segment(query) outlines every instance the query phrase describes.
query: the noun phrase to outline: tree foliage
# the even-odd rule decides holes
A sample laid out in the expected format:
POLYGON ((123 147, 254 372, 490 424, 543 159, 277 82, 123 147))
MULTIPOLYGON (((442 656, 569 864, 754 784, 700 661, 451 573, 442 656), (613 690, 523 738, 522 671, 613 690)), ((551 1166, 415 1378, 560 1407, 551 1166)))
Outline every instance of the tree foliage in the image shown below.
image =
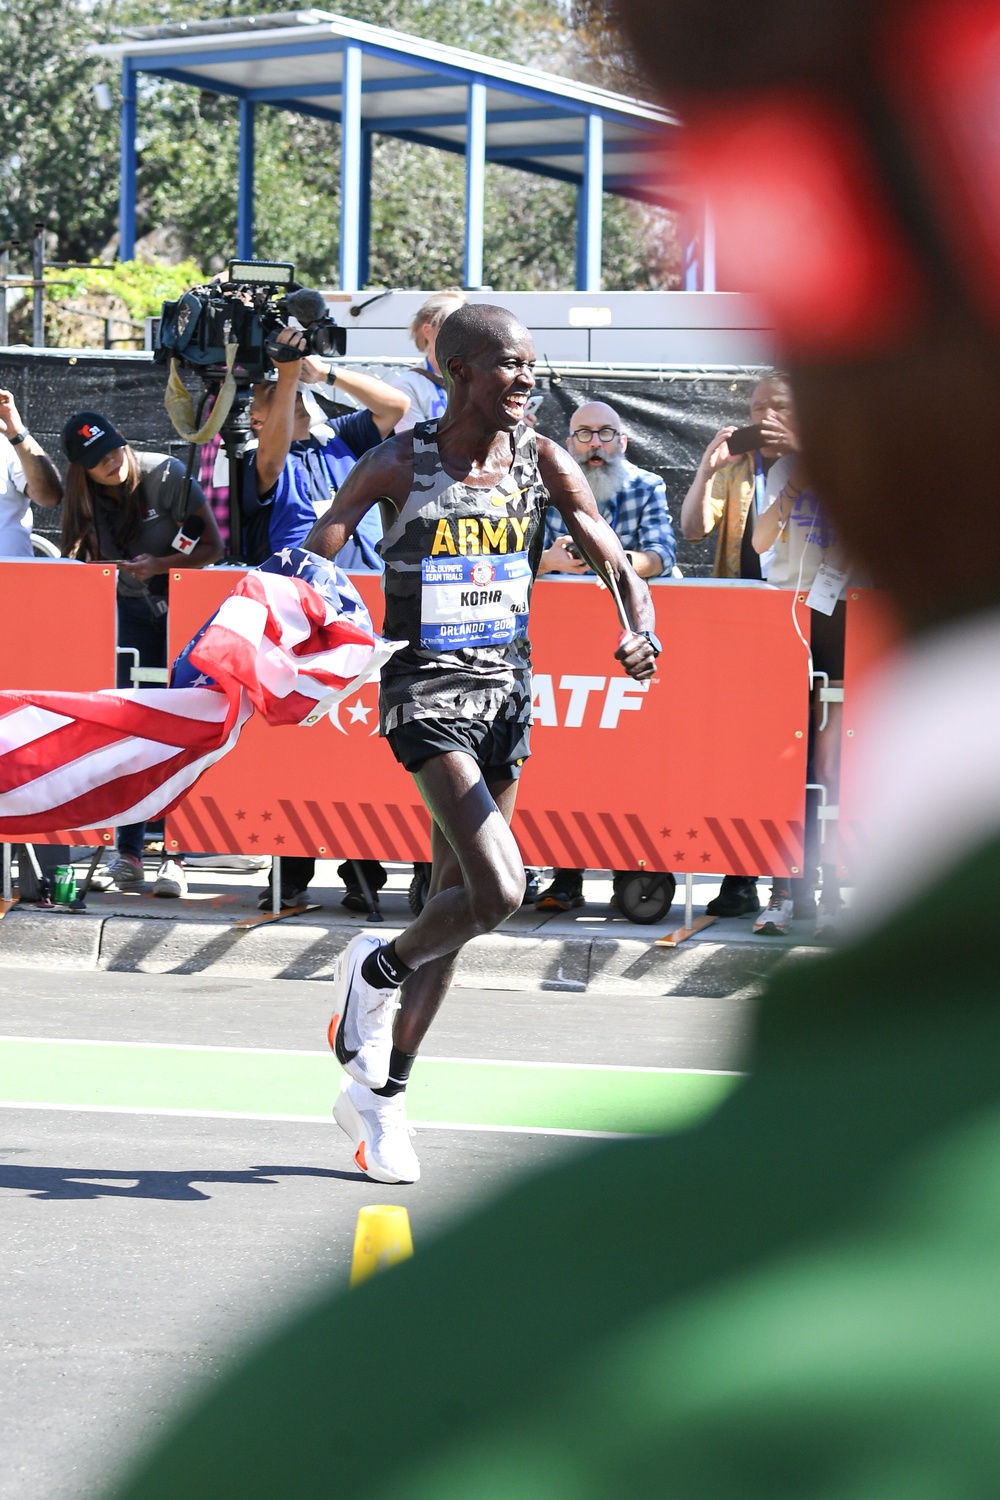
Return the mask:
MULTIPOLYGON (((94 108, 93 86, 105 82, 118 104, 119 82, 114 66, 86 50, 91 43, 113 40, 118 27, 273 10, 273 0, 0 0, 0 30, 7 84, 0 134, 0 237, 30 238, 35 219, 45 222, 60 259, 89 260, 115 251, 118 201, 118 115, 94 108)), ((235 247, 237 101, 139 74, 138 228, 156 252, 192 257, 208 270, 218 269, 235 247)), ((343 0, 340 13, 481 52, 623 87, 621 46, 613 50, 592 12, 573 26, 561 0, 524 0, 508 6, 493 0, 343 0)), ((339 129, 332 123, 261 107, 257 110, 255 210, 257 255, 294 260, 304 279, 335 283, 338 257, 339 129)), ((454 284, 461 280, 463 165, 461 157, 374 137, 371 284, 425 286, 454 284)), ((575 193, 571 187, 491 164, 487 172, 487 226, 484 275, 487 282, 508 289, 571 286, 575 251, 575 193)), ((670 216, 605 197, 605 285, 610 288, 668 285, 676 280, 676 241, 670 216)))

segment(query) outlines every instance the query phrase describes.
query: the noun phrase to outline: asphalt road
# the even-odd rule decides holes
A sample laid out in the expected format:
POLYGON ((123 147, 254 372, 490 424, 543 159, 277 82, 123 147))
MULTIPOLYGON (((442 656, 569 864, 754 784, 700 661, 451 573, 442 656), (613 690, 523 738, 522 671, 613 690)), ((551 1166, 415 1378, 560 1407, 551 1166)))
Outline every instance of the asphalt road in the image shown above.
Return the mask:
POLYGON ((746 1000, 457 991, 429 1038, 425 1105, 439 1122, 416 1135, 423 1179, 411 1188, 379 1188, 356 1171, 347 1140, 325 1115, 337 1085, 337 1066, 323 1050, 329 991, 315 983, 102 973, 76 974, 7 970, 0 1028, 0 1199, 3 1229, 0 1371, 0 1500, 52 1500, 93 1495, 122 1456, 168 1421, 171 1411, 262 1328, 335 1282, 346 1285, 357 1209, 368 1202, 406 1203, 416 1250, 452 1218, 499 1191, 514 1174, 540 1170, 589 1144, 581 1131, 596 1125, 679 1123, 711 1106, 744 1060, 750 1011, 746 1000), (550 1093, 561 1090, 559 1128, 537 1129, 550 1093), (259 1118, 241 1107, 248 1089, 260 1088, 259 1118))

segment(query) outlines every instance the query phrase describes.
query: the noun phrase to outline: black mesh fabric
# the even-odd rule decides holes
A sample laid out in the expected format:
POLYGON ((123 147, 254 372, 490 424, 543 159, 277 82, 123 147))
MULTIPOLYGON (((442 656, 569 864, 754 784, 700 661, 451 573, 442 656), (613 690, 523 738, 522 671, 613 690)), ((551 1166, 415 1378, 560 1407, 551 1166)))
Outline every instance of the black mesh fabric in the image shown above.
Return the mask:
MULTIPOLYGON (((663 378, 637 379, 548 375, 539 371, 544 400, 538 415, 538 430, 564 444, 572 411, 584 401, 601 399, 616 407, 629 433, 628 457, 641 467, 659 473, 664 479, 678 543, 678 563, 687 577, 711 575, 715 542, 688 543, 680 536, 679 509, 703 450, 714 433, 729 421, 741 425, 749 420, 749 399, 757 378, 752 371, 735 372, 728 378, 665 373, 663 378)), ((66 468, 59 435, 65 421, 75 410, 96 409, 115 422, 134 446, 186 457, 186 449, 174 433, 162 402, 167 372, 147 356, 6 350, 0 353, 0 384, 14 392, 22 417, 62 470, 66 468)), ((60 515, 35 509, 36 530, 57 540, 60 515)), ((190 385, 197 398, 201 386, 195 379, 190 385)))

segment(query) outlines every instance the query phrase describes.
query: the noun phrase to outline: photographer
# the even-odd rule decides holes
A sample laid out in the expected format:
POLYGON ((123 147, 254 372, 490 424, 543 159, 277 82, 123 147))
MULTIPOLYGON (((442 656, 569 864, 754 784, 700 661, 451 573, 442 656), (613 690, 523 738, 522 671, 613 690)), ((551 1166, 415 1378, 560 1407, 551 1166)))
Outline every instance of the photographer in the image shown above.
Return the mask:
MULTIPOLYGON (((244 557, 254 565, 285 546, 300 546, 362 454, 386 439, 408 408, 408 397, 376 378, 338 368, 328 374, 318 360, 304 356, 305 340, 302 334, 287 328, 277 335, 277 341, 303 352, 303 358, 276 362, 273 379, 255 383, 249 421, 258 443, 244 458, 241 506, 244 557), (323 381, 362 403, 363 409, 312 426, 317 408, 308 386, 323 381)), ((382 572, 383 565, 377 550, 383 532, 377 507, 362 519, 337 561, 344 570, 382 572)), ((315 859, 295 855, 282 860, 281 906, 300 905, 315 870, 315 859)), ((349 909, 368 909, 360 889, 345 876, 349 909)), ((386 881, 382 868, 369 861, 365 874, 376 891, 386 881)), ((271 908, 270 875, 268 888, 258 899, 262 910, 271 908)))
MULTIPOLYGON (((258 446, 245 455, 241 504, 244 558, 254 566, 282 547, 300 545, 360 457, 388 437, 409 408, 408 396, 376 378, 338 368, 328 374, 318 361, 303 357, 300 362, 286 360, 276 364, 272 378, 255 383, 249 421, 258 446), (307 387, 323 381, 361 403, 361 409, 325 422, 307 387)), ((358 529, 352 550, 339 565, 381 572, 382 564, 375 549, 382 536, 377 526, 358 529)), ((303 336, 288 328, 278 335, 278 342, 304 350, 303 336)))
MULTIPOLYGON (((63 555, 87 562, 111 562, 117 567, 117 620, 119 648, 134 648, 142 667, 166 667, 168 574, 174 568, 206 567, 221 558, 223 550, 216 523, 198 484, 186 484, 183 464, 163 453, 137 453, 109 420, 100 413, 83 410, 69 419, 62 432, 63 447, 68 459, 61 539, 63 555), (177 544, 186 532, 184 551, 177 544)), ((143 883, 142 855, 145 824, 118 828, 116 856, 109 870, 119 889, 136 888, 143 883)), ((177 861, 162 861, 152 894, 178 897, 187 893, 183 868, 177 861)), ((117 687, 131 686, 132 661, 127 654, 118 658, 117 687)))

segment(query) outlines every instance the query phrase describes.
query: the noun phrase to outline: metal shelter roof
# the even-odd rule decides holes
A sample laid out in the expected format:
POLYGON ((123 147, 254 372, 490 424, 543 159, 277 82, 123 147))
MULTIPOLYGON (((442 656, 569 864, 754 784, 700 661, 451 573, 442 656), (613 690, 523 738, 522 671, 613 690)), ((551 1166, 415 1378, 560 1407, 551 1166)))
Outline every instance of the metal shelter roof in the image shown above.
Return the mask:
POLYGON ((143 72, 238 98, 241 112, 239 255, 250 255, 252 244, 253 112, 259 103, 340 123, 344 131, 341 188, 341 275, 344 288, 360 285, 366 271, 371 135, 375 132, 466 156, 466 283, 474 286, 482 280, 482 188, 485 161, 497 162, 579 186, 578 287, 595 290, 600 286, 600 203, 604 191, 670 206, 664 191, 651 181, 650 157, 679 126, 675 116, 660 107, 559 76, 317 10, 276 15, 127 29, 120 42, 92 49, 121 61, 123 70, 121 254, 127 257, 134 243, 135 187, 136 73, 143 72))

